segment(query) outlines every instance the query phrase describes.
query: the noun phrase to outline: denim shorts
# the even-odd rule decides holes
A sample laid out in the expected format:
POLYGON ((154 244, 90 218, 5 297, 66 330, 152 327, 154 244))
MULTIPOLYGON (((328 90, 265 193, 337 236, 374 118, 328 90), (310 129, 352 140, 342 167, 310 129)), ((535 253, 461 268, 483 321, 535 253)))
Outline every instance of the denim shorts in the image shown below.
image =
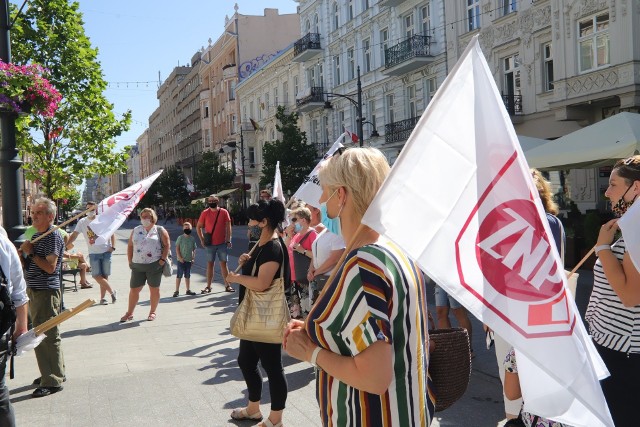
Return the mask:
POLYGON ((462 307, 462 305, 438 286, 436 284, 435 289, 435 299, 436 307, 441 307, 450 306, 451 309, 457 309, 462 307))
POLYGON ((96 277, 100 276, 107 277, 111 274, 111 262, 112 252, 108 251, 100 254, 89 254, 89 260, 91 268, 91 273, 92 277, 96 277))
POLYGON ((216 255, 220 262, 228 262, 228 257, 227 244, 223 242, 223 244, 207 246, 206 248, 207 254, 207 262, 215 262, 216 255))
POLYGON ((177 278, 182 278, 183 276, 188 279, 189 279, 191 275, 190 273, 192 264, 193 263, 189 261, 181 262, 177 261, 177 278))

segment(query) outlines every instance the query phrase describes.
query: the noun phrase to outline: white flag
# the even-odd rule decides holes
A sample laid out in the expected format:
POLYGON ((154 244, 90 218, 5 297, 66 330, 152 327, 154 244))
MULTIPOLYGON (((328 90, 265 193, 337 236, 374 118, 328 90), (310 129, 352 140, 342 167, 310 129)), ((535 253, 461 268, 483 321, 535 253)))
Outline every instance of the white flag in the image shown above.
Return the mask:
POLYGON ((285 204, 285 199, 282 185, 280 169, 279 165, 279 161, 277 161, 276 165, 272 197, 281 201, 285 204))
POLYGON ((324 155, 322 160, 318 163, 309 175, 305 179, 303 183, 296 192, 293 197, 304 201, 315 207, 319 208, 319 202, 322 192, 318 177, 319 170, 324 161, 332 157, 337 150, 344 147, 342 143, 347 135, 346 133, 342 133, 331 147, 328 152, 324 155))
POLYGON ((635 267, 640 271, 640 202, 636 202, 631 205, 623 216, 619 219, 617 223, 622 233, 625 242, 626 248, 635 267))
POLYGON ((364 216, 363 223, 396 242, 447 292, 515 347, 525 408, 529 412, 573 426, 614 426, 598 380, 609 375, 583 325, 573 299, 566 289, 566 278, 537 192, 511 122, 475 36, 423 115, 374 201, 364 216), (423 218, 419 226, 405 218, 412 212, 423 218))
POLYGON ((99 236, 96 240, 96 244, 104 244, 108 242, 111 236, 118 229, 133 210, 148 190, 157 177, 163 172, 160 170, 145 179, 117 193, 106 198, 99 203, 97 207, 97 216, 90 224, 92 230, 99 236))

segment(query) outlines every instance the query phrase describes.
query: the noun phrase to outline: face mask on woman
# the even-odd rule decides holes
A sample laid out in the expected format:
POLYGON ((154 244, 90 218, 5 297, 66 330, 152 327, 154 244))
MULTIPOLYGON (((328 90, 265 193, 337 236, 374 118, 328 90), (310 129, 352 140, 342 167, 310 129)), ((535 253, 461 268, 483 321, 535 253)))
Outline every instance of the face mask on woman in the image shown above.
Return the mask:
POLYGON ((294 228, 296 233, 299 233, 301 231, 302 227, 300 223, 298 222, 296 222, 294 228))
POLYGON ((183 230, 184 234, 189 235, 191 234, 192 230, 193 229, 185 229, 183 230))
POLYGON ((341 225, 339 215, 335 218, 329 218, 327 213, 327 209, 326 202, 321 203, 320 212, 321 210, 321 223, 325 225, 329 231, 337 235, 341 236, 341 225))
POLYGON ((630 189, 631 189, 632 185, 630 185, 622 196, 615 205, 612 206, 612 210, 615 216, 620 217, 624 214, 633 203, 635 200, 635 196, 634 199, 628 202, 624 200, 624 197, 630 189))
POLYGON ((152 225, 152 223, 150 219, 141 219, 141 223, 143 227, 148 227, 152 225))

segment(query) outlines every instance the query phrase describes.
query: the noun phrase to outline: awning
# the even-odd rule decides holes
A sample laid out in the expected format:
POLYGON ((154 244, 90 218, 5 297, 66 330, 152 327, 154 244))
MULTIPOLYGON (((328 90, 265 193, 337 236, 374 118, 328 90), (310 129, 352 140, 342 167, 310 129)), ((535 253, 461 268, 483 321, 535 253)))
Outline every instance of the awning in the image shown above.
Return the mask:
POLYGON ((207 198, 205 197, 206 198, 201 198, 192 200, 191 203, 192 204, 196 204, 200 202, 202 203, 206 203, 207 198))
POLYGON ((216 196, 221 197, 227 196, 231 193, 238 190, 238 188, 233 188, 229 189, 223 190, 217 193, 216 192, 216 196))

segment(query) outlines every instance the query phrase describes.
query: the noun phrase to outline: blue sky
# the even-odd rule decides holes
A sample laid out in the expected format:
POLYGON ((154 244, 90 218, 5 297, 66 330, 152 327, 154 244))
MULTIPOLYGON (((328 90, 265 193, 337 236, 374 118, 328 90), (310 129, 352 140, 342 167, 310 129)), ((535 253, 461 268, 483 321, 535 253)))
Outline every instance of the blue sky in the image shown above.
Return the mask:
MULTIPOLYGON (((128 109, 132 110, 132 121, 130 130, 118 138, 118 147, 135 144, 137 138, 148 125, 148 118, 158 105, 156 96, 159 71, 162 79, 166 78, 175 66, 187 64, 198 49, 208 44, 208 39, 217 40, 223 30, 225 15, 233 16, 235 2, 226 0, 154 0, 107 0, 99 1, 79 0, 85 24, 85 31, 93 46, 99 48, 99 57, 106 80, 111 84, 105 94, 114 105, 114 110, 119 116, 128 109)), ((295 13, 297 4, 292 0, 240 0, 238 13, 250 15, 263 15, 265 8, 277 8, 281 14, 295 13)))

